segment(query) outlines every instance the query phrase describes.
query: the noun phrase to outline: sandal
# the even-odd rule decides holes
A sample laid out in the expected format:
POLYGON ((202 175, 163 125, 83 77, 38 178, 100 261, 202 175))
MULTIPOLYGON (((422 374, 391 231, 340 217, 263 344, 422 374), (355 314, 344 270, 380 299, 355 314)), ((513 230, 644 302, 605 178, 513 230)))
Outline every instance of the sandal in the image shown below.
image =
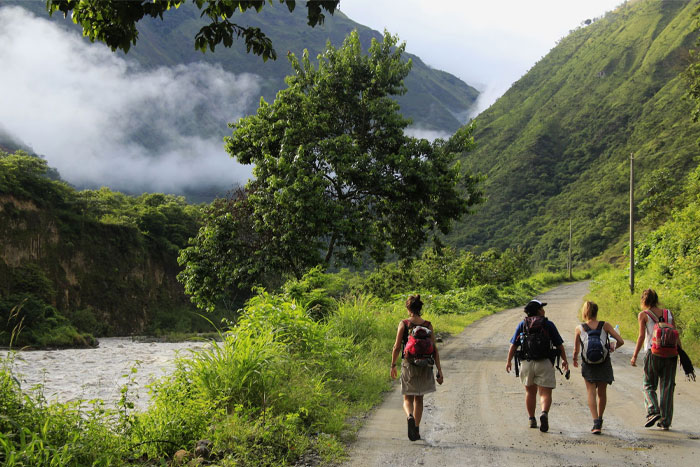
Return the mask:
POLYGON ((653 426, 661 417, 661 415, 657 413, 658 414, 654 414, 648 415, 646 420, 645 427, 649 428, 653 426))
POLYGON ((600 435, 601 434, 602 424, 602 419, 600 418, 596 418, 598 419, 594 419, 593 428, 591 429, 591 433, 594 434, 600 435))

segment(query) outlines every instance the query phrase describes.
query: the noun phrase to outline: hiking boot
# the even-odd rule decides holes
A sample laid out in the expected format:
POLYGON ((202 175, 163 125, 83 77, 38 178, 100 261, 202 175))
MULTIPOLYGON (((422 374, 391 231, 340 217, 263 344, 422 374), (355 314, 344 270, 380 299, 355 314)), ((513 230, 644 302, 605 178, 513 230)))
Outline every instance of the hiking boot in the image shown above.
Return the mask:
POLYGON ((543 411, 540 417, 540 431, 543 432, 547 432, 549 427, 548 422, 548 413, 543 411))
POLYGON ((601 434, 602 424, 602 419, 600 418, 596 418, 598 419, 594 419, 593 427, 590 431, 594 434, 600 435, 601 434))
POLYGON ((529 417, 529 427, 532 428, 538 428, 538 426, 536 418, 533 416, 531 417, 529 417))
POLYGON ((421 438, 419 430, 419 426, 416 426, 415 429, 415 440, 421 440, 421 438))
POLYGON ((408 430, 408 436, 409 440, 414 441, 417 439, 416 436, 416 429, 417 429, 413 415, 410 415, 407 420, 408 430))
POLYGON ((661 415, 657 413, 658 414, 652 414, 648 415, 646 420, 645 427, 649 428, 653 426, 656 422, 660 420, 661 416, 661 415))

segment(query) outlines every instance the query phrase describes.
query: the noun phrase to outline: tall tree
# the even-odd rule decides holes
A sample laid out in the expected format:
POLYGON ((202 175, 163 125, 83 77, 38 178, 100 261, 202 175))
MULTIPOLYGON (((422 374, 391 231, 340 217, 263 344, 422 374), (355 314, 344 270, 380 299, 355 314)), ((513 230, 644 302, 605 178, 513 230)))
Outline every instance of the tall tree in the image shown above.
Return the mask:
POLYGON ((288 87, 279 92, 272 105, 262 100, 257 113, 232 124, 233 134, 226 139, 226 150, 241 163, 254 165, 254 179, 231 200, 214 204, 192 245, 181 252, 179 263, 185 267, 179 278, 197 306, 210 310, 240 297, 240 292, 254 284, 272 286, 284 273, 299 276, 318 264, 356 262, 366 251, 379 263, 389 251, 403 258, 411 256, 433 235, 449 232, 452 222, 468 212, 471 206, 481 201, 478 178, 462 171, 455 157, 474 146, 470 126, 464 127, 448 140, 428 141, 407 136, 404 132, 410 121, 401 116, 398 104, 390 97, 406 91, 402 82, 411 69, 411 62, 402 60, 405 44, 398 44, 398 39, 387 32, 381 42, 373 40, 367 55, 362 52, 358 33, 353 31, 338 50, 329 44, 314 67, 305 50, 301 60, 288 54, 294 73, 286 79, 288 87))
POLYGON ((390 96, 406 92, 402 81, 410 71, 411 61, 401 59, 406 43, 398 44, 398 38, 386 33, 382 41, 373 40, 367 54, 363 54, 357 31, 350 34, 338 50, 329 43, 314 67, 306 50, 301 59, 288 54, 294 73, 286 79, 288 88, 280 91, 272 105, 262 101, 257 113, 232 124, 233 134, 226 139, 226 151, 243 164, 254 164, 255 181, 248 188, 254 226, 257 232, 266 232, 291 272, 300 276, 308 267, 322 263, 355 261, 364 251, 381 262, 389 251, 406 258, 415 253, 431 234, 448 232, 452 222, 468 212, 470 207, 482 199, 477 186, 478 178, 462 172, 455 157, 472 147, 471 127, 464 127, 448 140, 428 141, 407 136, 404 132, 410 121, 401 116, 399 106, 390 96))
MULTIPOLYGON (((145 17, 162 18, 165 13, 184 4, 187 0, 46 0, 46 6, 50 14, 59 11, 66 16, 71 12, 73 22, 82 26, 84 35, 94 42, 96 40, 103 42, 114 50, 120 49, 126 52, 137 42, 138 36, 137 23, 145 17)), ((229 48, 235 38, 243 37, 248 51, 261 56, 264 60, 276 58, 276 53, 270 40, 259 28, 239 25, 230 20, 238 12, 250 10, 260 12, 266 4, 266 0, 191 0, 201 12, 201 17, 206 17, 209 23, 201 28, 194 38, 195 48, 204 52, 209 48, 212 52, 219 43, 229 48)), ((306 2, 309 27, 323 23, 324 17, 323 10, 333 14, 340 0, 312 0, 306 2)), ((278 0, 291 12, 296 7, 296 0, 278 0)), ((271 5, 274 0, 267 0, 271 5)))

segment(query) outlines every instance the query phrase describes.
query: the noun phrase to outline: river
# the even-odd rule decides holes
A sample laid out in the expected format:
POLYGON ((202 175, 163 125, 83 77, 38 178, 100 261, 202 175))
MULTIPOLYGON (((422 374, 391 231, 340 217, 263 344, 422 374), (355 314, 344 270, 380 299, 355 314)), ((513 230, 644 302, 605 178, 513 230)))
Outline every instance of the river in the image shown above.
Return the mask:
MULTIPOLYGON (((98 399, 105 401, 107 408, 115 407, 121 396, 121 389, 131 378, 135 384, 129 387, 138 398, 133 400, 139 409, 144 409, 148 403, 148 390, 146 386, 151 382, 167 374, 174 369, 174 362, 178 355, 185 356, 192 350, 200 349, 207 345, 205 342, 179 342, 175 343, 145 342, 128 338, 100 338, 98 348, 90 349, 75 349, 40 351, 20 351, 15 354, 13 369, 13 373, 21 383, 22 389, 26 392, 39 384, 43 384, 43 395, 49 401, 56 400, 62 402, 98 399), (131 369, 137 367, 137 372, 132 374, 131 369)), ((0 350, 0 358, 5 358, 8 352, 0 350)))

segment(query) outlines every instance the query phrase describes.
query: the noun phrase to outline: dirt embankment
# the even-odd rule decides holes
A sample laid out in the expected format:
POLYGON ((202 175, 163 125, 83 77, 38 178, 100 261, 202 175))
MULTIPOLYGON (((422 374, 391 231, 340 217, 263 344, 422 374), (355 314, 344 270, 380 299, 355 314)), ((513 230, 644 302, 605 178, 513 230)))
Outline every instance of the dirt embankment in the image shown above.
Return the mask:
MULTIPOLYGON (((405 417, 401 408, 401 397, 398 384, 380 407, 371 414, 352 449, 346 466, 399 466, 524 465, 533 466, 592 465, 648 465, 681 466, 697 465, 700 452, 700 383, 687 382, 679 368, 675 396, 675 413, 671 431, 643 428, 644 415, 641 367, 631 367, 628 362, 635 343, 628 340, 623 348, 612 355, 616 381, 608 389, 608 405, 604 415, 603 435, 591 435, 592 419, 586 403, 586 389, 579 369, 572 368, 571 379, 567 381, 557 373, 557 387, 554 391, 548 434, 528 428, 523 389, 515 375, 504 372, 509 339, 523 316, 522 308, 504 311, 481 320, 441 346, 445 382, 435 394, 426 396, 424 417, 421 426, 422 441, 411 442, 407 439, 405 417)), ((538 297, 547 303, 547 315, 557 326, 564 340, 570 362, 578 313, 589 284, 582 282, 559 287, 538 297)), ((600 310, 600 318, 605 319, 605 310, 600 310)))

